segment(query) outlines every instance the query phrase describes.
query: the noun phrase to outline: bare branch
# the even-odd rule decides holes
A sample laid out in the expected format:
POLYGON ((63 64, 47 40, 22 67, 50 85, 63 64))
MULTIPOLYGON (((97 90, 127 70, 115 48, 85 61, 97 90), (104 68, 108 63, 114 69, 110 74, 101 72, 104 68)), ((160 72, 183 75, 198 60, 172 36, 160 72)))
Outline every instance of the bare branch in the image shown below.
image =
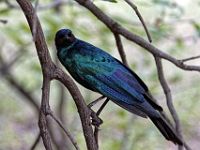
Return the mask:
POLYGON ((192 57, 191 57, 179 60, 182 62, 191 61, 189 60, 199 59, 200 57, 200 55, 192 57))
MULTIPOLYGON (((68 98, 65 93, 66 90, 64 86, 60 83, 58 85, 59 94, 58 94, 59 96, 57 101, 56 112, 57 115, 59 120, 61 121, 63 126, 66 127, 67 127, 66 120, 68 119, 67 117, 68 115, 66 113, 67 107, 66 102, 68 99, 68 98)), ((72 144, 70 144, 70 142, 68 138, 66 140, 65 136, 65 132, 64 134, 62 130, 59 130, 59 132, 54 134, 53 133, 51 134, 52 138, 52 141, 57 144, 56 145, 56 146, 58 150, 72 149, 72 144), (58 142, 56 142, 56 139, 57 139, 58 142)), ((54 58, 55 56, 54 60, 55 59, 56 66, 60 66, 60 64, 56 54, 56 50, 54 53, 55 53, 54 58)), ((51 127, 50 129, 54 131, 51 132, 55 132, 57 130, 51 127)))
MULTIPOLYGON (((51 150, 52 148, 49 134, 47 128, 47 122, 46 118, 47 112, 51 111, 50 110, 49 103, 49 92, 50 82, 52 79, 56 79, 63 83, 68 89, 72 96, 74 100, 78 110, 80 117, 87 146, 88 150, 97 150, 97 146, 93 135, 93 131, 90 122, 91 124, 90 119, 91 112, 88 108, 84 101, 82 96, 79 90, 71 78, 67 75, 52 62, 45 40, 40 23, 37 17, 36 16, 37 22, 37 28, 35 34, 36 35, 35 42, 36 48, 42 69, 43 77, 42 99, 40 114, 39 124, 40 130, 44 145, 47 150, 51 150)), ((29 0, 17 0, 25 15, 31 29, 32 35, 33 33, 33 24, 34 12, 35 12, 29 0)))
POLYGON ((66 129, 65 128, 59 120, 54 116, 52 112, 49 112, 49 114, 53 119, 60 127, 61 129, 62 127, 62 129, 69 138, 72 143, 76 149, 76 150, 80 150, 80 149, 76 141, 68 130, 66 129))
POLYGON ((122 43, 121 39, 119 35, 120 34, 114 33, 113 32, 115 39, 118 50, 119 53, 123 63, 124 64, 128 67, 128 63, 126 57, 126 56, 122 43))
MULTIPOLYGON (((31 4, 29 0, 16 0, 21 7, 28 21, 33 36, 35 40, 35 44, 42 69, 43 77, 42 100, 41 104, 39 124, 41 136, 46 149, 48 150, 52 150, 51 141, 48 131, 47 126, 47 116, 51 110, 49 105, 49 101, 50 83, 52 79, 58 80, 66 86, 73 98, 77 107, 80 117, 87 146, 88 150, 97 150, 98 146, 94 136, 90 121, 91 111, 86 105, 80 92, 76 85, 70 77, 66 74, 52 62, 44 37, 39 20, 38 19, 36 13, 31 4), (33 25, 36 24, 36 27, 33 25)), ((171 62, 181 69, 200 72, 200 66, 186 65, 183 60, 179 60, 163 52, 146 41, 140 37, 132 33, 110 18, 106 15, 89 0, 75 0, 81 5, 82 5, 88 9, 100 20, 115 34, 116 42, 118 46, 119 51, 123 51, 120 35, 121 35, 144 48, 152 54, 154 55, 157 63, 157 67, 162 69, 157 69, 160 75, 159 79, 164 83, 161 83, 167 99, 168 106, 176 123, 176 128, 177 132, 181 135, 180 123, 177 115, 175 110, 173 106, 170 90, 164 77, 164 75, 161 62, 161 58, 165 59, 171 62)), ((141 16, 139 12, 137 13, 137 7, 133 10, 135 10, 137 15, 141 16)), ((119 55, 123 56, 122 54, 119 55)), ((97 135, 98 138, 98 132, 97 135)))
POLYGON ((129 0, 124 0, 128 3, 126 4, 130 4, 128 5, 133 9, 140 20, 144 28, 147 35, 148 39, 151 44, 152 40, 152 39, 147 27, 146 26, 145 22, 144 21, 142 16, 138 10, 137 6, 134 4, 129 0))
MULTIPOLYGON (((155 58, 157 69, 159 80, 160 82, 166 97, 167 104, 172 116, 174 120, 174 121, 177 125, 176 129, 178 133, 181 134, 180 123, 179 118, 178 120, 178 116, 176 112, 176 111, 172 102, 172 98, 171 91, 164 76, 164 74, 162 64, 160 58, 156 57, 155 58)), ((182 137, 180 135, 178 136, 182 137)))
POLYGON ((155 55, 161 58, 165 59, 169 61, 178 67, 184 70, 192 71, 196 71, 200 72, 200 66, 188 65, 185 64, 173 57, 163 52, 159 49, 154 46, 137 35, 133 33, 132 33, 126 29, 109 17, 97 7, 94 5, 92 1, 88 0, 76 0, 79 4, 85 7, 91 11, 94 15, 108 27, 112 32, 117 33, 121 35, 139 45, 154 55, 155 55))
POLYGON ((30 149, 30 150, 34 150, 38 144, 40 140, 40 136, 41 137, 39 132, 33 144, 30 149))
POLYGON ((70 77, 66 74, 59 68, 55 68, 54 75, 53 73, 53 78, 59 81, 64 84, 67 89, 68 89, 74 100, 78 109, 79 114, 82 122, 83 131, 85 136, 86 142, 87 145, 89 150, 98 150, 97 145, 94 138, 93 131, 91 125, 90 118, 91 114, 91 110, 89 109, 88 108, 84 101, 82 96, 76 85, 70 77))
MULTIPOLYGON (((157 67, 158 77, 164 92, 165 93, 167 105, 170 112, 172 116, 175 123, 176 129, 176 131, 178 135, 182 140, 183 142, 184 140, 182 134, 181 126, 179 118, 172 101, 172 98, 171 91, 165 78, 163 69, 161 60, 160 58, 155 56, 154 58, 155 58, 156 65, 157 67)), ((184 144, 184 145, 187 150, 191 149, 190 148, 186 143, 185 141, 184 144)), ((179 150, 182 150, 183 148, 183 146, 179 145, 178 144, 179 150)))
POLYGON ((50 110, 49 101, 50 85, 50 81, 49 77, 45 76, 43 77, 43 82, 42 93, 42 97, 40 113, 39 118, 39 123, 40 133, 43 140, 44 145, 46 149, 47 150, 53 150, 52 147, 51 141, 49 133, 47 126, 47 120, 46 116, 50 110))

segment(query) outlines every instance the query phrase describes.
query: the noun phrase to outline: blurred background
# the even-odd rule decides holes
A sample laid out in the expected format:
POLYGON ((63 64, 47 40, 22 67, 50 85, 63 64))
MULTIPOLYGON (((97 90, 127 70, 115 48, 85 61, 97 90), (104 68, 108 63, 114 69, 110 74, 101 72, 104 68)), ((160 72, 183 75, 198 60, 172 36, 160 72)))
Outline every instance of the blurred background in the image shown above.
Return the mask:
MULTIPOLYGON (((0 3, 0 150, 27 150, 31 147, 39 133, 38 125, 38 109, 40 104, 41 96, 42 75, 40 66, 31 34, 24 15, 15 1, 1 0, 0 3)), ((176 58, 181 59, 198 55, 200 54, 200 0, 191 0, 139 0, 134 1, 143 17, 149 30, 153 40, 153 45, 176 58)), ((54 38, 56 31, 62 28, 70 28, 76 36, 97 46, 105 50, 120 59, 115 43, 114 37, 108 29, 95 17, 86 9, 73 1, 66 1, 60 5, 54 5, 57 0, 40 0, 37 11, 48 45, 53 60, 58 64, 54 42, 54 38)), ((172 150, 178 149, 171 142, 167 142, 149 120, 137 117, 122 109, 110 101, 103 111, 101 117, 104 121, 100 133, 100 149, 105 150, 139 150, 148 148, 148 150, 161 150, 165 149, 172 150)), ((163 62, 165 75, 170 86, 175 107, 179 115, 185 140, 194 150, 198 150, 200 146, 200 79, 199 73, 190 71, 184 71, 178 68, 170 62, 164 60, 163 62)), ((123 38, 123 44, 130 66, 145 82, 155 97, 171 119, 171 117, 167 108, 164 94, 158 80, 156 67, 153 57, 145 50, 123 38)), ((81 125, 75 104, 67 90, 56 80, 51 83, 51 92, 50 99, 51 107, 54 112, 63 122, 73 135, 82 149, 86 149, 85 142, 83 137, 81 125)), ((130 7, 123 1, 119 0, 115 3, 108 2, 101 0, 94 0, 94 3, 99 7, 107 14, 128 29, 146 39, 146 35, 142 26, 138 18, 130 7)), ((74 148, 65 136, 56 123, 49 119, 49 125, 55 149, 62 150, 73 150, 74 148)), ((101 96, 84 88, 78 85, 87 103, 101 96)), ((200 65, 200 58, 187 62, 187 64, 200 65)), ((41 140, 36 150, 43 150, 44 146, 41 140)), ((34 6, 36 1, 32 1, 34 6)), ((98 105, 93 108, 98 109, 98 105)))

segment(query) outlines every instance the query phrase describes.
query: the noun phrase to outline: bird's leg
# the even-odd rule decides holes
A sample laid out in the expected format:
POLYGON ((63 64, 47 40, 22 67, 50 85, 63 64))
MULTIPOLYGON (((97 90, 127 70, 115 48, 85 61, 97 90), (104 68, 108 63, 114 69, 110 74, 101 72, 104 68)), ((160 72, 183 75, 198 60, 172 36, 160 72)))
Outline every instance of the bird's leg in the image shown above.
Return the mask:
POLYGON ((99 126, 98 127, 103 123, 103 120, 97 116, 96 112, 95 112, 91 109, 90 108, 91 112, 91 124, 95 126, 99 126))
POLYGON ((92 125, 94 125, 95 127, 99 127, 103 122, 101 118, 99 116, 102 111, 108 102, 109 101, 108 97, 100 107, 97 112, 95 112, 90 108, 91 111, 92 125))
MULTIPOLYGON (((109 100, 109 98, 106 98, 106 99, 102 105, 101 106, 96 113, 96 115, 98 118, 100 114, 108 102, 109 100)), ((96 125, 94 129, 94 134, 95 140, 97 144, 98 147, 98 138, 99 128, 100 124, 98 125, 96 125)), ((103 123, 103 122, 102 121, 102 123, 103 123)))
POLYGON ((105 97, 106 96, 102 96, 100 97, 88 104, 88 108, 89 106, 90 108, 100 101, 104 99, 105 97))
POLYGON ((100 97, 94 101, 89 104, 88 106, 91 111, 92 125, 94 125, 94 135, 97 146, 98 146, 98 139, 99 127, 103 122, 101 118, 99 116, 102 111, 108 102, 109 100, 109 98, 106 98, 106 99, 100 107, 97 112, 95 112, 90 108, 93 106, 98 102, 104 98, 106 97, 104 96, 102 96, 100 97))
POLYGON ((102 105, 101 106, 96 113, 96 114, 98 117, 108 102, 109 100, 109 98, 106 98, 106 99, 102 105))
POLYGON ((97 126, 98 126, 104 122, 101 120, 101 118, 99 118, 95 111, 91 109, 91 107, 98 103, 100 101, 104 99, 105 97, 106 96, 102 96, 100 97, 88 104, 88 106, 91 111, 92 125, 97 126))
POLYGON ((106 98, 106 100, 100 107, 97 112, 93 112, 95 111, 90 108, 95 105, 97 103, 105 98, 105 96, 102 96, 100 97, 89 104, 88 105, 88 106, 91 111, 92 125, 96 126, 94 127, 99 127, 103 122, 101 118, 99 118, 99 115, 107 103, 108 100, 106 98))

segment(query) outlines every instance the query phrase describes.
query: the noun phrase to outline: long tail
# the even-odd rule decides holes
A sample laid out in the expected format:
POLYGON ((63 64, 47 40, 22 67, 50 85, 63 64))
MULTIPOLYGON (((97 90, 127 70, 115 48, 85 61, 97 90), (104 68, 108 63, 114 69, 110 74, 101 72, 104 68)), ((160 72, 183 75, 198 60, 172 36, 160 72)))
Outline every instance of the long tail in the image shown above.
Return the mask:
POLYGON ((162 117, 158 118, 154 117, 150 117, 150 118, 155 125, 163 135, 166 139, 171 141, 175 144, 183 145, 183 144, 182 140, 178 137, 172 128, 162 117))

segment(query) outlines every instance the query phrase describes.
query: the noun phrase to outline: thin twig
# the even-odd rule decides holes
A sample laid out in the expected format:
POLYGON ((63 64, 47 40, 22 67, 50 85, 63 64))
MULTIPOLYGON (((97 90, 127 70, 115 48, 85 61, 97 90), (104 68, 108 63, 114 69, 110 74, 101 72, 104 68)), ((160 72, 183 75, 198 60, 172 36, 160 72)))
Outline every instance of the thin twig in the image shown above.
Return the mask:
POLYGON ((135 12, 142 24, 147 35, 148 39, 151 44, 152 40, 152 39, 147 27, 146 26, 146 25, 141 14, 140 13, 136 5, 134 4, 129 0, 124 0, 128 3, 126 4, 130 4, 129 5, 135 12))
MULTIPOLYGON (((61 131, 60 128, 55 128, 53 124, 54 122, 54 120, 50 117, 48 118, 47 119, 47 128, 49 132, 51 138, 52 144, 55 148, 57 150, 63 150, 64 147, 66 149, 65 145, 61 145, 60 143, 60 139, 59 136, 60 134, 58 133, 62 132, 63 133, 62 129, 61 131), (59 132, 56 131, 60 130, 59 131, 59 132)), ((65 139, 64 137, 63 139, 65 139)))
POLYGON ((80 149, 76 141, 71 134, 62 124, 53 114, 52 112, 49 112, 49 114, 53 119, 60 127, 69 138, 72 143, 76 149, 76 150, 80 150, 80 149))
POLYGON ((39 132, 33 144, 30 149, 30 150, 34 150, 38 144, 40 140, 41 137, 40 134, 39 132))
MULTIPOLYGON (((67 105, 66 104, 66 100, 68 100, 68 98, 66 96, 65 91, 66 91, 65 87, 61 84, 60 83, 58 84, 59 94, 58 101, 56 109, 56 113, 58 117, 58 118, 62 123, 64 127, 67 127, 66 120, 67 120, 67 116, 68 116, 66 112, 67 105)), ((61 130, 59 130, 59 136, 60 134, 59 138, 57 133, 55 139, 56 137, 57 141, 58 145, 56 145, 58 150, 63 150, 67 149, 68 150, 72 149, 72 144, 70 144, 70 142, 68 138, 66 140, 65 135, 65 133, 61 130)), ((61 66, 60 65, 58 58, 56 54, 56 50, 55 52, 54 57, 55 57, 54 59, 57 66, 61 66)), ((55 130, 54 128, 53 130, 55 130)), ((51 135, 53 135, 52 133, 51 135)))
POLYGON ((189 60, 199 59, 200 57, 200 55, 192 57, 191 57, 179 60, 182 62, 191 61, 189 60))
MULTIPOLYGON (((178 137, 179 137, 184 141, 182 134, 181 126, 179 118, 177 113, 175 109, 173 104, 172 99, 171 91, 165 78, 162 64, 161 59, 158 57, 154 56, 157 68, 158 76, 159 80, 165 94, 166 98, 167 105, 170 112, 172 116, 175 123, 176 129, 176 133, 177 131, 178 137)), ((179 150, 182 150, 183 148, 183 146, 179 145, 178 144, 179 150)), ((184 142, 184 145, 187 150, 188 145, 184 142)))
POLYGON ((148 51, 152 54, 167 60, 169 61, 178 67, 184 70, 191 71, 196 71, 200 72, 200 66, 191 65, 187 65, 178 60, 170 55, 169 55, 161 50, 157 48, 150 43, 145 40, 139 36, 133 33, 126 29, 109 17, 95 5, 94 4, 92 1, 88 0, 74 0, 76 1, 81 5, 88 9, 89 10, 102 22, 109 28, 112 32, 117 33, 123 36, 129 40, 139 45, 148 51))
POLYGON ((59 102, 57 108, 57 113, 59 117, 59 120, 60 118, 61 122, 64 122, 65 119, 63 119, 67 116, 64 116, 65 112, 64 110, 66 110, 65 101, 66 99, 64 86, 63 85, 59 85, 59 96, 60 94, 59 102))
POLYGON ((126 54, 123 47, 121 39, 119 34, 115 33, 113 33, 115 38, 116 43, 118 50, 119 53, 123 63, 124 64, 128 67, 128 63, 126 58, 126 54))
POLYGON ((93 130, 92 130, 90 117, 92 112, 89 108, 85 103, 81 94, 76 85, 70 77, 66 74, 59 68, 56 68, 53 75, 53 79, 55 79, 59 81, 64 84, 67 89, 68 89, 74 100, 78 109, 80 117, 82 124, 84 134, 86 141, 86 145, 87 143, 88 150, 96 150, 98 149, 97 146, 93 133, 93 130))

